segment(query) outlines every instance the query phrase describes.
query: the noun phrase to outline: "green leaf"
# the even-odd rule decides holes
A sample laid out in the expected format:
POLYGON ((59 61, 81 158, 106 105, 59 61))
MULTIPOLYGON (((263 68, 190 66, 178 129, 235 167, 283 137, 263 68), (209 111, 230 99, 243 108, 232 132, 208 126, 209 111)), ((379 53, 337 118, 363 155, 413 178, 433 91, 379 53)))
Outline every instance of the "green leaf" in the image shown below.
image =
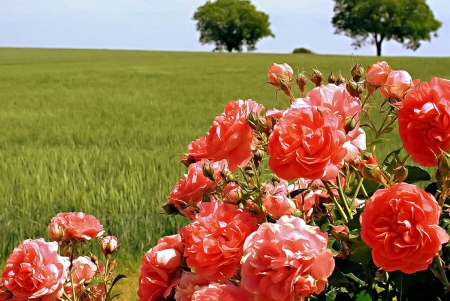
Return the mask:
POLYGON ((368 262, 372 257, 371 254, 371 250, 365 243, 357 241, 353 241, 349 244, 350 252, 350 260, 351 260, 358 263, 364 264, 368 262))
POLYGON ((372 146, 384 143, 385 143, 390 139, 384 138, 380 138, 373 140, 368 146, 367 144, 367 149, 368 149, 372 146))
POLYGON ((109 294, 116 283, 120 280, 124 278, 128 278, 126 276, 122 274, 118 274, 114 279, 112 282, 111 286, 108 292, 108 296, 109 294))
POLYGON ((393 167, 393 163, 395 163, 395 159, 399 157, 398 156, 400 152, 403 148, 401 148, 393 151, 386 156, 381 165, 381 169, 388 172, 388 173, 392 173, 392 172, 395 167, 394 165, 393 167))
POLYGON ((329 292, 326 295, 326 301, 334 301, 336 297, 337 293, 337 291, 333 290, 329 292))
POLYGON ((335 267, 332 274, 328 279, 329 284, 334 287, 345 287, 349 285, 350 283, 346 276, 338 269, 340 268, 335 267))
POLYGON ((371 296, 366 290, 363 290, 357 294, 356 297, 355 301, 372 301, 372 297, 371 296))
POLYGON ((86 289, 89 289, 95 285, 99 284, 104 282, 104 279, 100 276, 93 278, 92 280, 86 287, 86 289))
POLYGON ((415 166, 411 166, 407 165, 409 166, 404 166, 406 167, 408 171, 408 175, 404 182, 409 183, 413 183, 423 181, 430 181, 431 177, 429 173, 425 170, 419 167, 415 166))

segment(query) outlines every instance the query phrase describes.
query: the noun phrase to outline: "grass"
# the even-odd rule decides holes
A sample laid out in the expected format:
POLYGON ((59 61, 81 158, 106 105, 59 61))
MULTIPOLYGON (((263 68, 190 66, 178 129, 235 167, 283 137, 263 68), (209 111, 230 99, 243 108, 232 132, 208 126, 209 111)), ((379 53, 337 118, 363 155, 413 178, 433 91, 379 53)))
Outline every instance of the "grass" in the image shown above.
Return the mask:
MULTIPOLYGON (((82 211, 97 216, 109 234, 117 236, 122 244, 118 257, 122 270, 131 275, 123 287, 130 288, 122 300, 134 299, 140 258, 162 236, 172 234, 186 221, 164 216, 160 207, 186 169, 178 162, 189 142, 206 133, 214 118, 230 100, 251 98, 269 108, 284 108, 288 103, 281 94, 277 100, 270 85, 260 85, 267 81, 266 68, 274 62, 288 62, 294 69, 316 67, 326 75, 331 70, 347 75, 354 58, 347 56, 260 54, 196 53, 89 50, 12 49, 4 48, 0 50, 0 192, 0 223, 3 235, 0 250, 0 262, 4 262, 14 248, 25 238, 47 237, 46 226, 53 216, 62 211, 82 211)), ((413 77, 428 81, 433 75, 450 79, 450 58, 385 58, 393 69, 407 69, 413 77)), ((378 150, 383 154, 402 144, 393 136, 387 147, 379 146, 378 150)), ((364 67, 376 62, 378 58, 366 57, 363 61, 364 67)))

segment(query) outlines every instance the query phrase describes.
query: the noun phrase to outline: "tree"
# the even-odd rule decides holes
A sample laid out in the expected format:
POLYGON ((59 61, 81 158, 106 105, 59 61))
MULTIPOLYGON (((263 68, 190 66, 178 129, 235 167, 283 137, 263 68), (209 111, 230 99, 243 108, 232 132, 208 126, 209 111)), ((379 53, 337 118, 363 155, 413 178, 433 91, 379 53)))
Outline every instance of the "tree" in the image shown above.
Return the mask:
POLYGON ((363 46, 369 37, 371 43, 376 45, 377 56, 381 56, 381 46, 384 41, 393 40, 403 44, 408 49, 415 50, 419 48, 421 40, 430 40, 432 32, 437 37, 436 31, 440 28, 441 23, 435 19, 432 12, 424 0, 335 0, 335 5, 334 10, 335 14, 332 20, 332 24, 336 29, 336 33, 342 33, 354 39, 352 45, 357 48, 363 46))
POLYGON ((209 1, 198 9, 194 15, 193 19, 197 21, 197 29, 200 33, 200 42, 203 44, 211 43, 216 45, 215 49, 220 51, 225 49, 230 52, 234 50, 238 51, 242 51, 242 46, 246 46, 249 51, 254 50, 257 42, 262 38, 270 36, 275 37, 270 28, 269 16, 262 12, 256 10, 256 7, 246 0, 217 0, 214 2, 209 1))

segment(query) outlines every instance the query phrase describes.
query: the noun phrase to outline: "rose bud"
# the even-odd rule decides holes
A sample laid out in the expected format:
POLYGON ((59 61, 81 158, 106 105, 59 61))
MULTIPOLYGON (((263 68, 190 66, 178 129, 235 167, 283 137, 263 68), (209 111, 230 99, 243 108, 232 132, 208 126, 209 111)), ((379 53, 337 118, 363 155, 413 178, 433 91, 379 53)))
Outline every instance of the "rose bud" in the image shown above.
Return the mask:
POLYGON ((322 85, 322 81, 323 77, 322 73, 318 70, 313 68, 313 73, 310 74, 310 78, 309 78, 315 85, 317 87, 322 85))
POLYGON ((400 183, 404 181, 407 178, 408 174, 408 170, 405 166, 401 165, 399 166, 393 170, 395 180, 400 183))
POLYGON ((297 76, 296 81, 298 87, 298 91, 302 94, 302 98, 304 95, 304 93, 308 79, 304 73, 303 71, 297 76))
POLYGON ((352 68, 351 70, 351 74, 354 81, 359 82, 361 78, 364 74, 364 69, 360 63, 356 63, 352 68))
POLYGON ((105 256, 106 258, 110 258, 112 254, 114 254, 117 250, 119 246, 118 243, 118 239, 114 236, 106 236, 101 239, 101 243, 100 246, 102 252, 105 256))
POLYGON ((336 84, 338 86, 343 83, 345 82, 345 78, 343 77, 341 73, 340 73, 336 79, 335 85, 336 84))
POLYGON ((337 79, 334 75, 332 71, 331 72, 328 77, 327 80, 328 83, 331 84, 335 84, 337 80, 337 79))
POLYGON ((380 62, 378 62, 368 67, 366 75, 366 82, 373 86, 374 87, 380 87, 384 85, 385 84, 389 74, 390 74, 392 70, 390 66, 384 61, 380 62))

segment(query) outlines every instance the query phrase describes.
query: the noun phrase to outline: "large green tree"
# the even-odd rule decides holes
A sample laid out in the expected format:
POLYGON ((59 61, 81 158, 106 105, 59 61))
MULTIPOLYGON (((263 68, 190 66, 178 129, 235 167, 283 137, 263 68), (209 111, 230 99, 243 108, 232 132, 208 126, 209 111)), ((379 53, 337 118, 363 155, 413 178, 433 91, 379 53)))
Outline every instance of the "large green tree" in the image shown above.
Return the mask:
POLYGON ((209 1, 198 9, 194 15, 193 19, 197 21, 197 29, 200 33, 200 42, 203 44, 216 44, 215 50, 221 50, 225 49, 230 52, 234 50, 238 51, 242 51, 242 47, 246 46, 249 51, 254 50, 257 42, 262 38, 270 36, 275 37, 270 28, 269 16, 262 12, 256 10, 256 7, 246 0, 217 0, 213 2, 209 1))
POLYGON ((381 46, 384 41, 393 40, 403 44, 406 48, 415 50, 419 48, 421 40, 430 40, 432 32, 436 36, 436 32, 440 27, 442 23, 435 19, 432 12, 424 0, 335 0, 334 12, 335 14, 332 20, 332 24, 336 29, 336 33, 342 33, 350 37, 355 41, 351 44, 359 48, 369 41, 376 46, 377 55, 381 56, 381 46))

